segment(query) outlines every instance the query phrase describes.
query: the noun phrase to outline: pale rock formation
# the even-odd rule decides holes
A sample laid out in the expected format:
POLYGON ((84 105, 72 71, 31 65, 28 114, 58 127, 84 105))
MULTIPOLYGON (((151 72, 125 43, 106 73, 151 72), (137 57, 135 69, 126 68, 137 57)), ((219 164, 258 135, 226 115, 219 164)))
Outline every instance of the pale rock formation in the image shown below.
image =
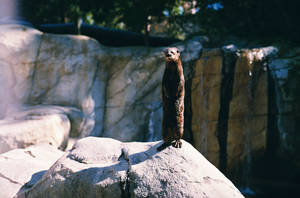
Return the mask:
POLYGON ((17 149, 4 153, 0 155, 0 198, 11 198, 18 193, 22 192, 22 191, 32 187, 35 183, 41 179, 43 175, 50 167, 53 163, 63 155, 63 152, 48 144, 40 144, 29 147, 25 149, 17 149))
POLYGON ((195 149, 188 143, 184 141, 182 149, 177 149, 173 147, 169 147, 159 153, 155 149, 163 142, 154 142, 142 143, 136 142, 128 143, 124 143, 108 138, 103 138, 89 137, 80 140, 76 143, 71 151, 67 153, 54 164, 34 187, 26 192, 20 193, 18 197, 49 197, 53 198, 58 197, 129 197, 193 197, 197 198, 222 197, 226 198, 243 197, 242 195, 226 177, 216 168, 211 164, 195 149))
POLYGON ((20 110, 24 104, 31 105, 37 105, 41 104, 71 106, 78 108, 83 114, 82 123, 77 123, 83 127, 79 133, 82 136, 86 136, 95 132, 96 119, 101 120, 101 107, 97 113, 96 108, 103 105, 104 90, 101 79, 97 81, 94 79, 99 79, 98 75, 101 71, 99 64, 99 60, 101 57, 101 47, 98 42, 90 38, 84 36, 56 35, 42 33, 30 27, 19 25, 0 25, 0 62, 1 72, 0 77, 1 85, 0 90, 1 96, 0 116, 3 117, 20 110))
POLYGON ((16 116, 12 116, 0 121, 0 153, 3 153, 13 149, 20 148, 26 148, 26 147, 44 142, 53 145, 54 147, 63 149, 67 144, 68 139, 71 128, 71 124, 69 119, 67 115, 61 112, 59 113, 52 113, 47 109, 38 109, 37 107, 37 111, 32 110, 34 109, 17 113, 16 116))
MULTIPOLYGON (((164 68, 164 61, 161 53, 164 48, 127 47, 117 48, 104 47, 94 40, 84 36, 80 36, 45 34, 32 28, 20 25, 0 25, 0 48, 1 52, 0 65, 2 71, 0 75, 1 86, 0 93, 5 93, 5 97, 1 97, 0 115, 3 117, 19 110, 23 104, 34 105, 50 105, 71 106, 79 109, 82 113, 81 130, 76 136, 84 137, 89 135, 110 137, 125 141, 153 141, 161 138, 161 87, 161 80, 164 68)), ((202 48, 203 37, 195 37, 194 39, 176 44, 181 51, 182 61, 186 71, 191 67, 190 63, 198 59, 202 48)), ((189 76, 189 71, 184 73, 189 76)))

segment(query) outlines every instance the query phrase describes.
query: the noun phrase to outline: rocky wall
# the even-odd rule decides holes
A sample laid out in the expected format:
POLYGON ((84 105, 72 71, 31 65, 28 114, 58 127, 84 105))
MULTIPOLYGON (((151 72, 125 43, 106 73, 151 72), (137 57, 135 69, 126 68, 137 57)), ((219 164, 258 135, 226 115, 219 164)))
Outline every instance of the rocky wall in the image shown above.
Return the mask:
MULTIPOLYGON (((24 106, 51 105, 74 107, 81 112, 81 118, 72 123, 71 137, 99 136, 110 137, 124 141, 152 141, 161 139, 161 80, 164 68, 163 51, 164 47, 153 48, 133 47, 112 48, 103 46, 93 39, 83 36, 59 35, 42 33, 30 27, 19 25, 1 25, 0 32, 1 67, 2 71, 0 78, 2 85, 0 89, 2 102, 0 107, 2 116, 9 120, 13 112, 19 112, 24 110, 24 106)), ((187 79, 191 72, 187 72, 192 65, 199 57, 202 47, 201 43, 203 39, 197 37, 186 42, 182 42, 175 45, 180 49, 187 79)), ((73 120, 69 113, 69 120, 73 120)))
POLYGON ((192 129, 195 147, 205 155, 209 160, 223 171, 230 170, 234 170, 234 174, 243 175, 245 164, 251 163, 252 157, 262 156, 266 150, 268 121, 268 96, 267 61, 278 51, 274 48, 263 48, 248 50, 239 50, 231 46, 227 46, 221 49, 207 49, 203 51, 202 55, 195 65, 195 70, 194 77, 192 81, 192 129))
MULTIPOLYGON (((37 111, 39 116, 56 114, 63 115, 65 122, 70 122, 70 137, 96 136, 109 137, 124 141, 155 141, 161 139, 161 80, 164 68, 163 56, 161 52, 164 48, 127 47, 115 48, 103 46, 93 39, 83 36, 58 35, 46 34, 31 28, 20 25, 1 25, 0 32, 0 79, 1 83, 0 92, 0 118, 7 116, 11 120, 16 120, 12 115, 17 112, 24 111, 24 103, 27 107, 41 105, 42 111, 37 111), (57 110, 58 106, 66 106, 64 110, 57 110)), ((185 138, 190 142, 214 164, 224 171, 228 169, 244 172, 241 168, 244 162, 250 163, 253 157, 263 154, 266 149, 270 130, 270 113, 269 82, 267 72, 268 67, 275 68, 271 76, 275 79, 276 99, 276 104, 280 114, 276 120, 279 132, 281 148, 289 149, 291 145, 297 145, 298 141, 295 134, 296 122, 290 122, 298 117, 288 115, 295 113, 296 97, 286 93, 283 83, 288 71, 280 68, 290 64, 298 56, 297 52, 284 58, 273 59, 278 50, 271 47, 252 49, 236 49, 233 45, 215 49, 203 49, 202 44, 206 40, 202 37, 196 37, 187 41, 174 44, 180 49, 183 64, 186 83, 185 114, 185 138)), ((23 119, 28 119, 26 114, 23 119)))

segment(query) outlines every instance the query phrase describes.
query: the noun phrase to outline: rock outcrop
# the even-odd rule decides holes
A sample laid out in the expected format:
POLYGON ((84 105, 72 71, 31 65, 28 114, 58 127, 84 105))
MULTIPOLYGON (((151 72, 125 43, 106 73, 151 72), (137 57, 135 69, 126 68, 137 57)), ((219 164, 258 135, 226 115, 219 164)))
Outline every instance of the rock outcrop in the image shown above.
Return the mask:
MULTIPOLYGON (((238 167, 242 169, 244 161, 248 161, 249 164, 252 159, 246 159, 249 158, 257 158, 262 156, 266 149, 267 140, 268 116, 268 69, 268 61, 276 55, 277 49, 273 47, 268 47, 264 48, 261 48, 245 50, 241 50, 236 60, 233 81, 232 97, 229 108, 228 127, 228 137, 227 141, 228 145, 227 149, 228 163, 228 169, 238 172, 238 167)), ((241 175, 243 170, 239 170, 241 175)))
POLYGON ((71 123, 66 113, 62 111, 63 107, 42 108, 35 107, 32 109, 24 110, 10 116, 5 119, 0 121, 0 153, 3 153, 13 149, 20 148, 25 148, 29 146, 41 143, 47 143, 53 145, 54 147, 63 149, 67 146, 67 142, 69 137, 69 133, 71 129, 71 123))
POLYGON ((224 169, 235 170, 241 174, 241 165, 249 155, 259 156, 263 154, 266 148, 266 141, 268 122, 268 94, 267 63, 277 52, 276 48, 270 47, 247 50, 241 50, 237 49, 233 46, 228 46, 221 49, 205 49, 200 58, 195 64, 191 90, 192 98, 192 130, 195 147, 205 155, 211 162, 217 166, 223 166, 224 169), (225 165, 220 164, 225 162, 225 165))
POLYGON ((41 179, 44 174, 56 160, 60 158, 63 154, 63 152, 48 144, 41 144, 33 146, 24 149, 17 149, 4 153, 0 155, 0 198, 11 198, 19 192, 31 188, 35 183, 41 179))
POLYGON ((188 143, 183 140, 183 147, 180 149, 169 147, 159 153, 155 149, 163 142, 137 143, 139 142, 124 143, 108 138, 103 138, 89 137, 80 140, 75 144, 72 150, 68 152, 53 165, 36 185, 31 189, 18 195, 18 197, 110 197, 191 197, 204 198, 213 197, 243 197, 230 181, 216 168, 211 164, 195 149, 188 143))
MULTIPOLYGON (((0 118, 6 120, 0 121, 0 153, 16 148, 22 148, 42 142, 47 142, 64 149, 68 136, 78 138, 78 137, 95 136, 109 137, 123 141, 155 141, 161 139, 161 80, 164 68, 162 48, 129 47, 115 48, 103 46, 93 39, 83 36, 57 35, 43 33, 30 27, 9 24, 0 26, 0 118)), ((250 158, 262 155, 266 149, 268 141, 272 141, 272 132, 278 130, 278 146, 283 154, 287 151, 293 155, 298 152, 299 138, 295 135, 298 125, 296 112, 298 108, 297 83, 298 74, 291 69, 299 64, 299 49, 278 58, 273 57, 277 52, 276 48, 237 49, 233 46, 215 49, 202 49, 203 38, 196 37, 173 45, 180 48, 186 82, 185 115, 185 137, 215 165, 223 171, 227 169, 235 170, 240 175, 242 163, 251 161, 250 158), (270 79, 273 78, 275 105, 270 97, 270 79), (288 76, 293 76, 292 91, 286 89, 288 76)))
POLYGON ((216 134, 218 124, 220 107, 220 93, 222 76, 223 60, 223 52, 219 49, 213 49, 211 50, 204 50, 200 59, 196 62, 194 70, 194 75, 192 79, 192 86, 191 90, 192 98, 192 129, 195 148, 196 148, 212 163, 217 166, 219 163, 219 146, 216 134))
MULTIPOLYGON (((0 51, 0 63, 1 71, 0 78, 1 84, 0 91, 6 97, 1 97, 0 116, 4 117, 21 109, 22 105, 55 105, 76 107, 82 114, 82 121, 76 125, 81 125, 80 131, 73 135, 84 137, 89 135, 110 137, 125 141, 151 141, 160 139, 161 125, 161 111, 160 84, 164 66, 163 56, 161 52, 164 48, 127 47, 119 48, 110 48, 100 45, 97 41, 84 36, 56 35, 43 33, 29 27, 18 25, 0 25, 0 51)), ((183 64, 197 60, 202 48, 202 38, 195 38, 186 42, 179 43, 175 46, 181 49, 183 64)))

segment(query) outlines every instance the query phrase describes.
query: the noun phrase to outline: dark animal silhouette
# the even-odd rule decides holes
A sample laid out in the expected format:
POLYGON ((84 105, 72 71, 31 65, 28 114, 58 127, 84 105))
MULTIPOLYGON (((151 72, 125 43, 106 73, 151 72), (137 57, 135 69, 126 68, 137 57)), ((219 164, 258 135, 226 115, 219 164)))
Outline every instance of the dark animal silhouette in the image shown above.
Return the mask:
POLYGON ((164 51, 165 57, 165 69, 162 82, 162 96, 163 110, 162 131, 162 135, 164 142, 161 146, 157 148, 158 151, 162 150, 168 146, 172 145, 177 148, 181 148, 182 144, 180 140, 183 136, 184 116, 184 96, 185 92, 184 87, 184 79, 183 70, 180 58, 180 53, 178 49, 174 47, 168 48, 164 51))

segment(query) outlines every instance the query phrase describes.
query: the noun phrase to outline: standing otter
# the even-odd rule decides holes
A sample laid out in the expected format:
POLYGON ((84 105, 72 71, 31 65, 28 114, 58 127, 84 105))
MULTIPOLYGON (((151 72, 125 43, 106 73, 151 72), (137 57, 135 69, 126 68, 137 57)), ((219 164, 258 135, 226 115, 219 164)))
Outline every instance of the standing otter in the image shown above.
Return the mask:
POLYGON ((162 150, 168 146, 172 145, 176 148, 181 148, 182 142, 179 140, 183 137, 184 114, 184 79, 183 70, 180 58, 180 54, 177 48, 173 47, 171 48, 167 48, 164 52, 166 65, 163 77, 162 84, 162 98, 163 108, 162 131, 162 135, 164 142, 161 146, 157 148, 158 151, 162 150))

